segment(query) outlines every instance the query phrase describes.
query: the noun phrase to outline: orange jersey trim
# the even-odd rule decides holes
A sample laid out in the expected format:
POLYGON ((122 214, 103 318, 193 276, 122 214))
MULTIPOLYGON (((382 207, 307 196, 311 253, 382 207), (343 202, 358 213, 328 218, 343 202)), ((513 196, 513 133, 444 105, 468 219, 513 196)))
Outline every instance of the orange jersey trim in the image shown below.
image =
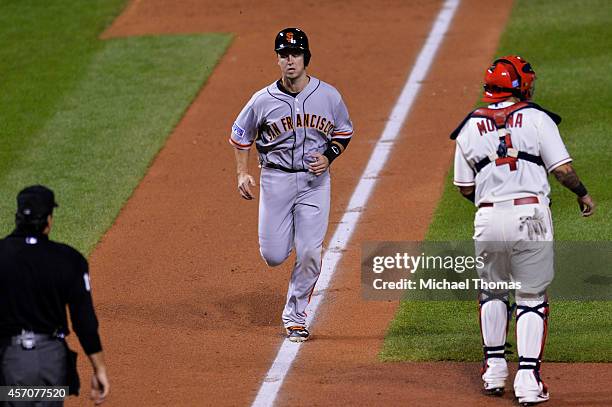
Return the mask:
POLYGON ((242 144, 238 143, 235 141, 230 137, 229 140, 230 143, 234 145, 239 147, 246 148, 250 147, 253 143, 247 144, 242 144))

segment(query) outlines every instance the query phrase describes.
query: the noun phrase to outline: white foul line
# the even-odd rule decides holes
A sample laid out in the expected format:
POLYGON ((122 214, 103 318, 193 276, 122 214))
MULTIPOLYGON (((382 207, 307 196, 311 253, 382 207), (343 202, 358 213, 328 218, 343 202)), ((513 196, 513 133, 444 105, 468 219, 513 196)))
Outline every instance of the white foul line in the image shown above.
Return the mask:
MULTIPOLYGON (((388 119, 385 127, 374 149, 366 167, 352 195, 344 214, 333 235, 323 258, 323 267, 310 303, 307 309, 307 325, 311 325, 316 315, 316 311, 324 298, 325 290, 329 287, 331 279, 361 216, 362 210, 366 205, 377 181, 378 176, 383 168, 421 86, 431 66, 436 53, 441 44, 461 0, 447 0, 442 7, 422 48, 400 95, 388 119)), ((284 340, 271 367, 268 371, 251 407, 272 407, 285 378, 302 345, 284 340)))

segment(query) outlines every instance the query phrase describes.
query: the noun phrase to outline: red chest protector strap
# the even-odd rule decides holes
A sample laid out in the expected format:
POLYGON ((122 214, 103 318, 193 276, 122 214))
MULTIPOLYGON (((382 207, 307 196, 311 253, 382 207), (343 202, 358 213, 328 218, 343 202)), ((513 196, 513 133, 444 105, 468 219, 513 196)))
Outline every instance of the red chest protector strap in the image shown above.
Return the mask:
POLYGON ((450 134, 450 139, 455 140, 464 126, 470 118, 484 118, 492 120, 495 124, 497 128, 505 128, 509 116, 520 110, 528 108, 533 108, 541 111, 545 113, 558 125, 560 124, 562 120, 560 116, 543 108, 537 104, 532 102, 519 102, 505 108, 499 109, 479 108, 469 113, 456 129, 450 134))
MULTIPOLYGON (((462 129, 470 118, 484 118, 492 121, 498 131, 505 128, 510 117, 516 112, 528 108, 533 108, 541 111, 545 113, 558 125, 561 121, 561 116, 546 110, 534 103, 530 102, 519 102, 507 107, 499 109, 481 108, 476 109, 466 116, 459 126, 451 133, 450 137, 452 140, 456 139, 462 129)), ((545 166, 540 156, 536 156, 525 152, 515 150, 511 153, 503 149, 505 151, 498 150, 498 156, 501 151, 504 156, 512 156, 518 159, 529 161, 538 165, 545 166)), ((474 164, 477 173, 492 161, 491 157, 485 157, 484 159, 474 164)))

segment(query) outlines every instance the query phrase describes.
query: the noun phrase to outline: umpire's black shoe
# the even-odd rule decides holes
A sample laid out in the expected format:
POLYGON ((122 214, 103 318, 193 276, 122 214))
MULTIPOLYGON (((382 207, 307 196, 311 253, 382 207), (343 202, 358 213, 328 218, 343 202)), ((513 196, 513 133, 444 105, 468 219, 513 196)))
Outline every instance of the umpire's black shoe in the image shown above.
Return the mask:
POLYGON ((483 393, 488 396, 498 397, 502 397, 504 395, 505 391, 506 390, 502 387, 499 387, 495 388, 487 389, 483 390, 483 393))

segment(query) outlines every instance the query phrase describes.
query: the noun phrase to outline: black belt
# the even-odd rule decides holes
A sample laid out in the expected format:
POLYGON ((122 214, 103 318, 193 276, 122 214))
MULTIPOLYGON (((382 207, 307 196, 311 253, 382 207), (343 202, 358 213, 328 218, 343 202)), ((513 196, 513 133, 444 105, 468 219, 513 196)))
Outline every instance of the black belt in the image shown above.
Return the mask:
MULTIPOLYGON (((8 337, 0 337, 0 346, 13 346, 20 345, 23 338, 22 334, 8 337)), ((57 340, 59 337, 55 334, 41 334, 35 333, 30 337, 37 342, 47 341, 52 340, 57 340)))
POLYGON ((267 168, 276 169, 286 172, 290 173, 307 172, 309 171, 306 169, 299 169, 287 168, 274 163, 267 162, 263 164, 263 167, 267 168))

